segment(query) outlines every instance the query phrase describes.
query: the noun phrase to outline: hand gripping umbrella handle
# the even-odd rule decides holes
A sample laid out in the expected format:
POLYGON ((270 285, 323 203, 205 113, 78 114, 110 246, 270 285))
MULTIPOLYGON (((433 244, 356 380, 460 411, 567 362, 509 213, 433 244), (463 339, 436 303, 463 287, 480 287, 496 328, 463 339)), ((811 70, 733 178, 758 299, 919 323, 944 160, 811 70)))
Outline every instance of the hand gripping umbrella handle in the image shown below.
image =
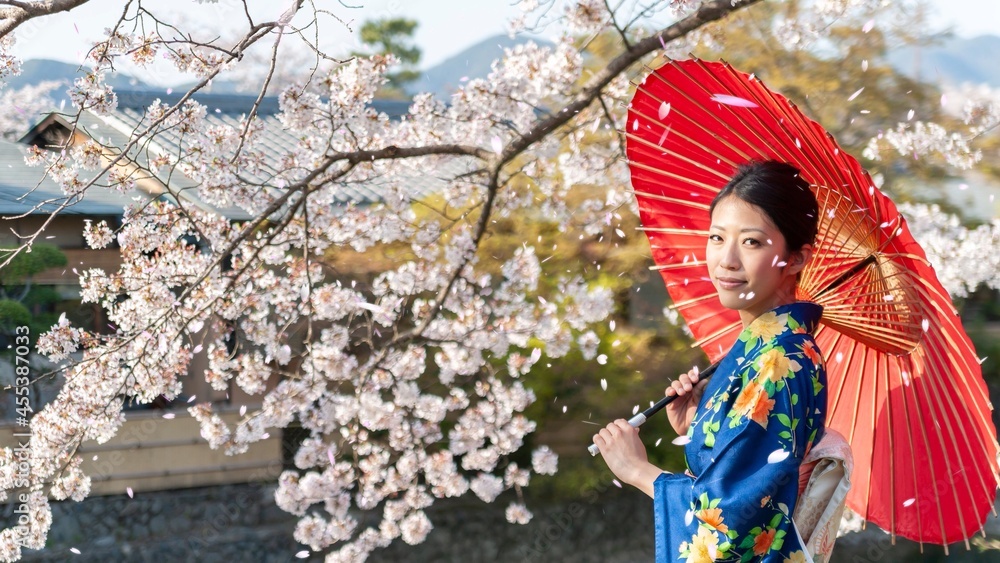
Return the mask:
MULTIPOLYGON (((650 407, 642 412, 637 414, 627 421, 631 427, 639 427, 649 418, 662 409, 668 404, 674 400, 678 395, 666 396, 650 407)), ((700 373, 700 379, 707 379, 712 375, 718 366, 718 362, 710 366, 700 373)), ((597 444, 592 444, 587 448, 592 456, 596 456, 600 452, 597 444)))

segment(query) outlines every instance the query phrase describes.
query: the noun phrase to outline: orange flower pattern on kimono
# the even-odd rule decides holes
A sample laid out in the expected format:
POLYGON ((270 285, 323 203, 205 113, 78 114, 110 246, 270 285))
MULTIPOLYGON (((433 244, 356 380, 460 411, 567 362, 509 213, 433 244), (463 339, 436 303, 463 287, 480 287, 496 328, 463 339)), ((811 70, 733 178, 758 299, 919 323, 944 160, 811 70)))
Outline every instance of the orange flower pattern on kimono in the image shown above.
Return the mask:
POLYGON ((825 421, 826 397, 825 371, 821 354, 812 337, 823 309, 817 305, 803 302, 784 305, 762 315, 745 328, 708 383, 688 433, 689 440, 684 447, 688 468, 684 474, 663 473, 654 481, 654 509, 657 562, 746 562, 755 561, 798 562, 806 557, 791 522, 798 491, 798 469, 805 452, 820 438, 825 421))

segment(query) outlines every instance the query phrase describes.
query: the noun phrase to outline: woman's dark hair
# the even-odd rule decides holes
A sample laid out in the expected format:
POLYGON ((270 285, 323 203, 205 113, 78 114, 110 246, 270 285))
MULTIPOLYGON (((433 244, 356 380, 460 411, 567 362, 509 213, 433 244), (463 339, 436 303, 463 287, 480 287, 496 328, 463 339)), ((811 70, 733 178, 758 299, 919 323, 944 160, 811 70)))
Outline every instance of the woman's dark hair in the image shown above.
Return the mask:
POLYGON ((718 202, 731 195, 762 210, 783 235, 789 251, 797 251, 807 244, 813 244, 818 229, 818 203, 808 183, 800 177, 798 169, 790 164, 776 161, 751 161, 739 166, 733 177, 711 202, 710 213, 714 211, 718 202))

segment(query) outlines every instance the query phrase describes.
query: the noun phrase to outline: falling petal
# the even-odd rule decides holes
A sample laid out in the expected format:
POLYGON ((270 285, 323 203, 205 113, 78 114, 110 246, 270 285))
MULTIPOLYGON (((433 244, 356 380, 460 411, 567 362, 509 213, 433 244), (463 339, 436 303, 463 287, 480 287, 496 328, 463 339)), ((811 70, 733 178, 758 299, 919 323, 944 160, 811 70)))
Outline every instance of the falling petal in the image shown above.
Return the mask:
POLYGON ((665 119, 668 115, 670 111, 670 104, 666 102, 662 102, 659 108, 658 115, 659 119, 661 120, 665 119))
POLYGON ((771 453, 768 457, 768 463, 771 464, 778 463, 786 459, 791 454, 787 451, 782 449, 778 449, 771 453))
POLYGON ((622 486, 620 482, 616 479, 613 479, 613 484, 619 488, 622 488, 622 486))
POLYGON ((903 502, 903 506, 906 507, 908 507, 915 503, 916 498, 911 498, 903 502))
POLYGON ((685 515, 685 519, 686 525, 690 526, 691 525, 693 521, 694 515, 693 511, 689 510, 688 510, 685 515))
POLYGON ((130 498, 134 498, 134 495, 133 490, 131 487, 127 487, 126 490, 127 493, 130 498))
POLYGON ((633 127, 632 125, 633 130, 637 130, 639 127, 639 122, 637 117, 633 122, 633 127))
POLYGON ((74 547, 73 547, 69 550, 75 554, 79 554, 81 553, 80 550, 74 547))
POLYGON ((968 185, 968 184, 963 183, 958 186, 961 191, 967 190, 969 186, 968 185))
POLYGON ((613 331, 615 330, 616 326, 616 322, 613 320, 612 319, 609 323, 610 330, 613 331))
POLYGON ((714 94, 711 98, 711 100, 725 105, 748 108, 754 108, 759 106, 755 103, 746 99, 734 96, 723 94, 714 94))
POLYGON ((842 361, 843 357, 843 353, 838 351, 835 357, 835 361, 839 363, 840 362, 842 361))
POLYGON ((193 354, 196 354, 202 351, 203 348, 204 347, 200 344, 196 346, 192 351, 193 354))
POLYGON ((910 385, 910 381, 908 372, 904 371, 902 371, 902 376, 904 383, 905 386, 909 387, 910 385))
POLYGON ((862 29, 863 32, 866 33, 870 32, 873 28, 875 23, 873 19, 865 23, 862 29))
POLYGON ((310 552, 307 550, 304 550, 300 551, 295 554, 296 558, 304 559, 308 557, 310 552))
POLYGON ((328 459, 330 462, 331 466, 335 465, 335 459, 332 447, 328 447, 327 452, 328 459))
POLYGON ((246 412, 247 408, 247 406, 245 405, 241 405, 240 410, 240 416, 244 416, 246 412))
POLYGON ((607 383, 606 379, 602 378, 601 380, 601 384, 602 390, 606 391, 607 389, 607 383))
POLYGON ((664 130, 657 143, 657 146, 661 146, 662 147, 670 131, 671 127, 668 127, 664 129, 664 130))
POLYGON ((751 300, 755 297, 755 293, 751 291, 751 292, 748 293, 746 297, 747 300, 751 300))
POLYGON ((867 59, 866 59, 862 61, 862 68, 863 72, 866 72, 868 68, 869 64, 867 59))
POLYGON ((598 364, 603 365, 607 364, 607 355, 603 354, 597 356, 597 360, 598 364))
POLYGON ((848 99, 848 101, 852 101, 856 98, 863 92, 864 88, 864 86, 853 93, 848 99))
POLYGON ((163 414, 162 418, 167 419, 171 419, 175 418, 175 413, 166 413, 164 414, 163 414))
POLYGON ((616 227, 615 231, 617 235, 621 238, 625 238, 625 234, 621 229, 617 228, 616 227))
POLYGON ((929 319, 924 319, 921 324, 924 332, 928 331, 930 323, 929 324, 929 319))
POLYGON ((565 414, 567 411, 567 406, 564 405, 562 408, 562 412, 565 414))
POLYGON ((196 395, 192 395, 187 401, 187 403, 190 403, 196 400, 196 395))
POLYGON ((662 49, 666 51, 667 47, 662 36, 663 35, 658 35, 658 38, 661 44, 662 49))
POLYGON ((911 108, 908 112, 907 117, 907 121, 912 120, 915 114, 915 111, 912 109, 911 108))
POLYGON ((639 410, 639 405, 635 405, 632 412, 633 415, 637 414, 639 410))
POLYGON ((654 447, 659 446, 662 441, 662 438, 660 438, 655 442, 654 447))
POLYGON ((682 446, 690 443, 691 439, 686 435, 682 435, 684 436, 679 436, 673 440, 672 439, 672 444, 679 446, 682 446))

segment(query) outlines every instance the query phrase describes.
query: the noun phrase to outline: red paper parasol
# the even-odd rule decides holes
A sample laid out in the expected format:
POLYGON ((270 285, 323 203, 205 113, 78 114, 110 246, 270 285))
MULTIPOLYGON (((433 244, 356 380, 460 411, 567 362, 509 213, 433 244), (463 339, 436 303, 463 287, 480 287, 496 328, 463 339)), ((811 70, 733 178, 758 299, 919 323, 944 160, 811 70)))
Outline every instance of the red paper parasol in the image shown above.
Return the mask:
POLYGON ((685 318, 696 339, 713 362, 724 356, 742 328, 738 313, 722 307, 706 270, 705 257, 709 204, 742 162, 775 159, 795 165, 817 194, 821 215, 814 258, 799 280, 799 298, 821 304, 825 311, 816 338, 827 360, 829 409, 827 423, 850 440, 856 461, 847 505, 865 519, 892 533, 918 541, 941 544, 964 540, 981 528, 993 505, 998 483, 998 448, 989 399, 975 351, 945 290, 892 202, 875 187, 869 175, 820 125, 805 117, 791 102, 767 89, 759 80, 720 62, 672 61, 650 73, 638 87, 628 111, 627 152, 641 219, 651 244, 653 257, 676 307, 685 318))

